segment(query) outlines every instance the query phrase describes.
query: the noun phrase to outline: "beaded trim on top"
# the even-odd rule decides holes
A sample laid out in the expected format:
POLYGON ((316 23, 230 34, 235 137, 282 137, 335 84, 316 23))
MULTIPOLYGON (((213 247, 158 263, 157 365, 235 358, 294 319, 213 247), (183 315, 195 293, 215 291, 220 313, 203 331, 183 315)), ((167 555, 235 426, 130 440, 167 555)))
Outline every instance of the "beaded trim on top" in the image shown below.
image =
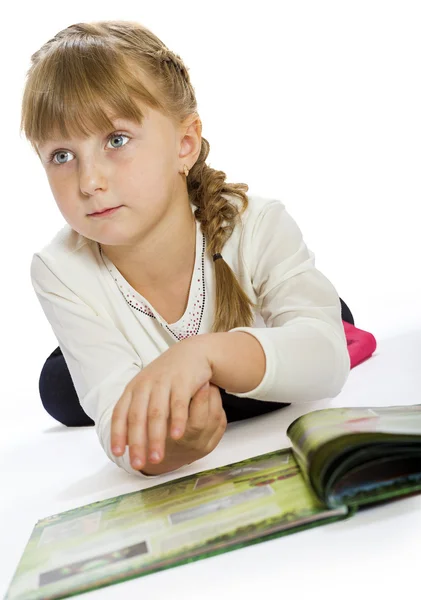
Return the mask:
POLYGON ((109 259, 102 252, 101 244, 97 243, 104 263, 112 276, 120 291, 124 298, 131 308, 157 320, 157 322, 179 340, 187 338, 197 334, 200 328, 203 316, 206 295, 205 291, 204 262, 206 246, 206 239, 199 227, 202 238, 202 253, 200 264, 196 269, 197 275, 193 274, 191 286, 196 285, 196 290, 194 300, 190 310, 180 319, 179 324, 170 326, 166 322, 156 311, 151 310, 146 301, 124 278, 109 259))

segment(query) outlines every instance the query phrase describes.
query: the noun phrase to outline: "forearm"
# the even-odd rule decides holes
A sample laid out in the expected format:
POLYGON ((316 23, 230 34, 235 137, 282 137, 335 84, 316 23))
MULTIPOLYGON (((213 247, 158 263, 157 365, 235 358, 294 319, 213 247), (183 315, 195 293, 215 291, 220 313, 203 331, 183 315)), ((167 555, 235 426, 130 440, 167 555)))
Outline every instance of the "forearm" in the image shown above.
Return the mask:
POLYGON ((196 339, 202 338, 206 346, 213 373, 211 383, 235 393, 245 393, 254 389, 258 386, 264 377, 266 366, 266 358, 260 342, 253 336, 245 332, 220 332, 205 334, 196 339))

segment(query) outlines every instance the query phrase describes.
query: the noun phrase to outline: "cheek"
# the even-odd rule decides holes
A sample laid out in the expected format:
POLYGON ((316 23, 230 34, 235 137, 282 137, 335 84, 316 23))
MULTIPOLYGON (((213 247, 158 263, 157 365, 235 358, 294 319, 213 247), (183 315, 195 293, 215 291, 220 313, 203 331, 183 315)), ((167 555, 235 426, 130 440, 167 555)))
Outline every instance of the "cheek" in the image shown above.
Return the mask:
POLYGON ((128 161, 122 161, 116 174, 123 187, 127 189, 150 191, 167 188, 173 177, 173 172, 176 168, 173 160, 166 152, 152 150, 144 156, 128 161))
POLYGON ((62 178, 64 177, 59 178, 53 177, 55 176, 47 173, 47 177, 51 191, 56 201, 60 205, 66 204, 66 200, 69 196, 68 191, 68 187, 67 182, 62 178))
POLYGON ((63 176, 57 177, 49 176, 48 179, 51 190, 57 206, 64 219, 79 233, 84 233, 78 229, 78 223, 80 223, 80 217, 85 218, 85 212, 83 202, 82 204, 77 202, 77 191, 75 194, 75 183, 68 177, 64 178, 63 176))

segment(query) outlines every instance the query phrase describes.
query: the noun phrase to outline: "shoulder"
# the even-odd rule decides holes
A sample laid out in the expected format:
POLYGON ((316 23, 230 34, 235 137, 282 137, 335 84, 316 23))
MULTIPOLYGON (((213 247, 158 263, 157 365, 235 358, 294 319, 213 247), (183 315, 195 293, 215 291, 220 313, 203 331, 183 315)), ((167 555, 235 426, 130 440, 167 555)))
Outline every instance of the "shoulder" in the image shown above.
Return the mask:
POLYGON ((34 252, 30 266, 31 278, 42 277, 44 273, 49 272, 59 278, 63 283, 67 284, 73 281, 85 279, 89 281, 90 277, 98 264, 97 256, 98 252, 96 243, 80 234, 74 230, 66 223, 43 247, 34 252))
POLYGON ((263 268, 266 263, 266 273, 270 271, 275 260, 277 265, 288 260, 299 251, 307 252, 300 227, 287 209, 283 201, 277 198, 248 193, 248 205, 241 218, 241 226, 237 226, 232 238, 233 254, 237 249, 247 267, 250 277, 254 277, 259 265, 263 268))
POLYGON ((240 212, 240 217, 238 223, 239 232, 244 237, 251 239, 263 227, 268 225, 275 228, 279 225, 283 215, 287 215, 285 204, 281 200, 276 198, 252 193, 248 193, 247 196, 248 203, 246 209, 242 211, 242 202, 237 198, 232 200, 238 208, 240 212))
POLYGON ((54 256, 58 258, 67 256, 76 252, 85 245, 91 245, 92 241, 72 229, 67 223, 41 248, 34 254, 46 257, 50 256, 54 256))

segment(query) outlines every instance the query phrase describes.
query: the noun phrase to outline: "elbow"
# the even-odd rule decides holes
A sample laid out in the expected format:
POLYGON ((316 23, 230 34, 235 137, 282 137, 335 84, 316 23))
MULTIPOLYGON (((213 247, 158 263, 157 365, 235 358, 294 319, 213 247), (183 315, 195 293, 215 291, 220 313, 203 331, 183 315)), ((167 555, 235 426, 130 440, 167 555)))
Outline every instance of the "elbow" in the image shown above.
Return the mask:
POLYGON ((341 331, 333 330, 330 325, 325 326, 319 332, 312 350, 312 357, 307 364, 309 370, 301 373, 301 384, 297 383, 296 392, 290 402, 295 403, 309 403, 337 397, 343 389, 347 381, 351 369, 349 353, 345 336, 341 331))
POLYGON ((332 340, 332 348, 333 358, 329 367, 329 376, 327 379, 327 383, 324 398, 335 398, 341 393, 348 379, 351 368, 350 357, 345 336, 346 335, 336 335, 332 340))
POLYGON ((298 321, 293 321, 283 326, 257 330, 267 358, 265 375, 258 387, 250 392, 241 394, 235 392, 233 395, 280 403, 295 404, 310 403, 338 396, 346 383, 350 370, 350 359, 344 330, 334 324, 318 319, 303 318, 298 321))

